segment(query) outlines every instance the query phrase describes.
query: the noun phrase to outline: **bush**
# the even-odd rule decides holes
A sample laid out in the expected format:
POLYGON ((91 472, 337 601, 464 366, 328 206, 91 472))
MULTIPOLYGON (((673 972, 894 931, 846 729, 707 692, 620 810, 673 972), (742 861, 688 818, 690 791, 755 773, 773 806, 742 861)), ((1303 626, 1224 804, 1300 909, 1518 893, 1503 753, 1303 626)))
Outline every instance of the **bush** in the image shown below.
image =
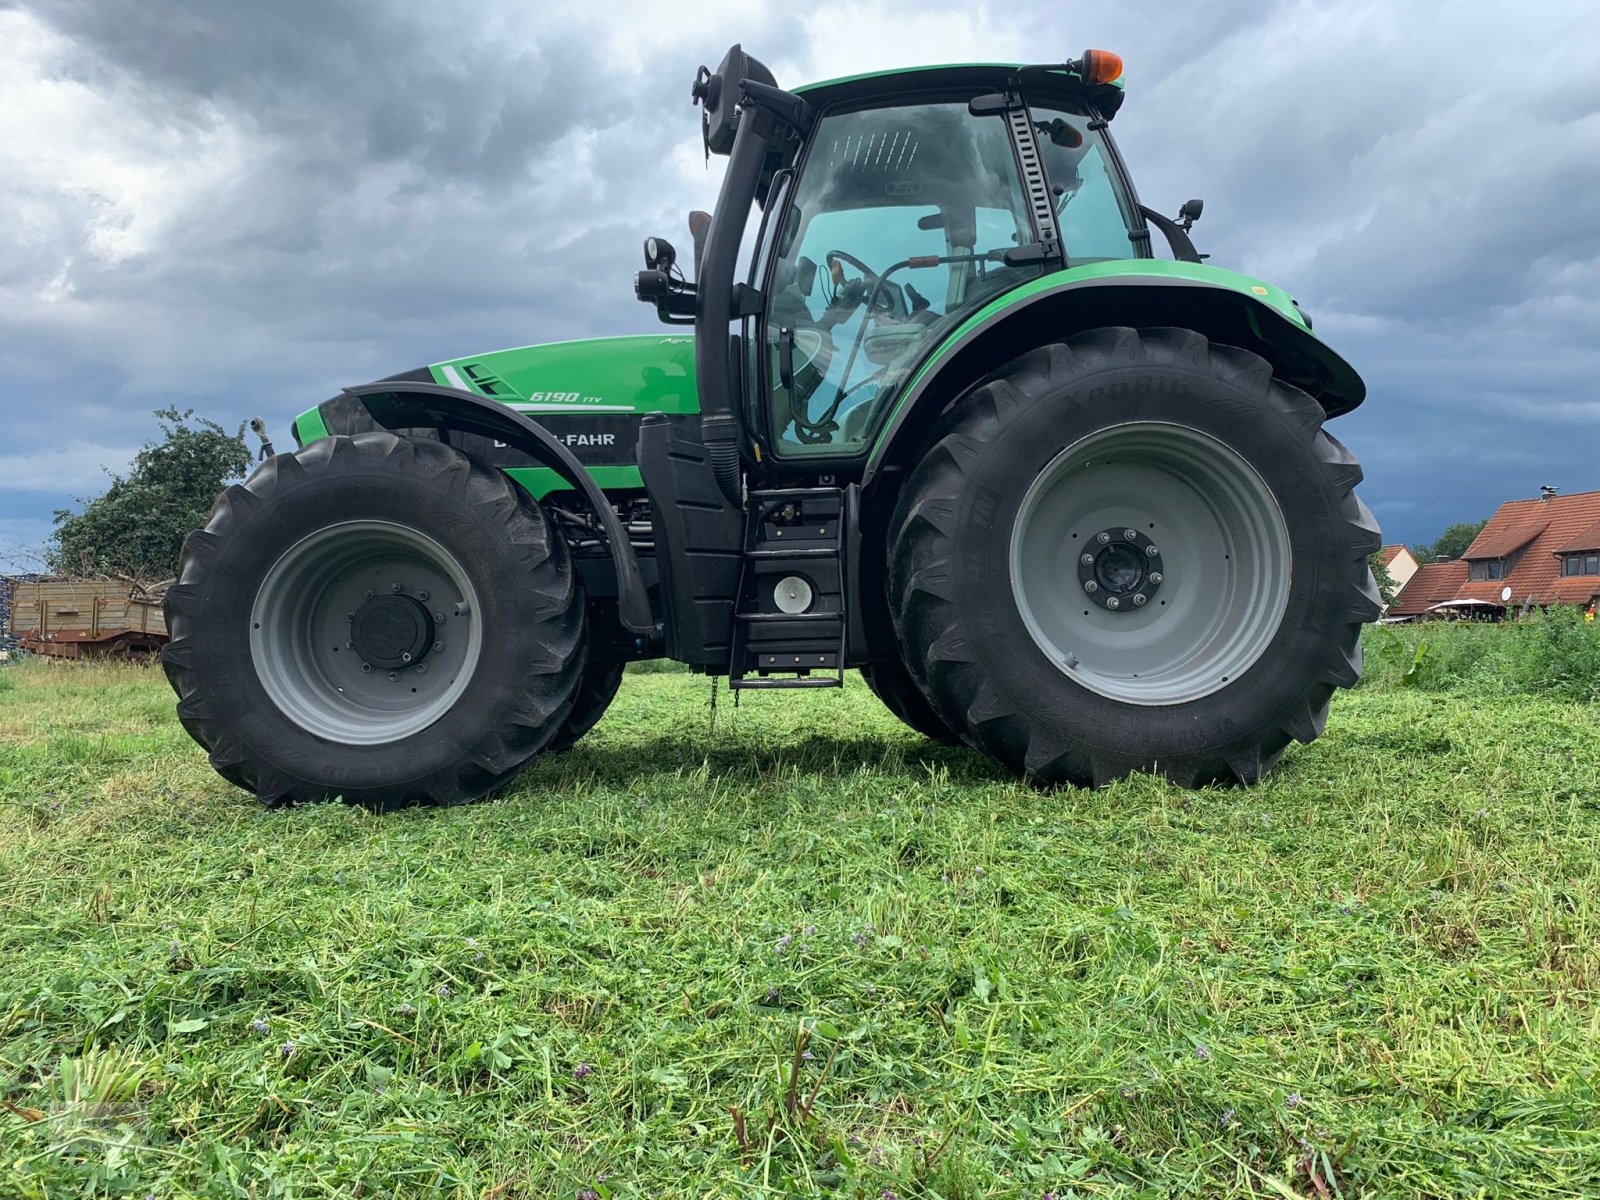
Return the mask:
POLYGON ((154 580, 175 575, 182 544, 189 532, 204 525, 215 498, 227 481, 248 472, 252 459, 241 427, 233 434, 210 420, 194 419, 192 412, 170 408, 156 411, 164 435, 160 443, 149 443, 138 453, 127 476, 111 475, 110 485, 102 495, 85 502, 82 511, 56 510, 54 530, 46 554, 51 569, 65 574, 88 573, 118 574, 154 580))
POLYGON ((1586 622, 1581 611, 1574 606, 1553 606, 1528 623, 1517 628, 1517 651, 1511 663, 1513 677, 1522 690, 1585 702, 1600 700, 1600 625, 1586 622))
POLYGON ((1361 687, 1379 691, 1410 687, 1429 692, 1524 693, 1580 701, 1600 701, 1600 625, 1585 623, 1581 611, 1571 606, 1556 606, 1525 621, 1505 624, 1440 622, 1369 628, 1364 637, 1366 664, 1361 687))

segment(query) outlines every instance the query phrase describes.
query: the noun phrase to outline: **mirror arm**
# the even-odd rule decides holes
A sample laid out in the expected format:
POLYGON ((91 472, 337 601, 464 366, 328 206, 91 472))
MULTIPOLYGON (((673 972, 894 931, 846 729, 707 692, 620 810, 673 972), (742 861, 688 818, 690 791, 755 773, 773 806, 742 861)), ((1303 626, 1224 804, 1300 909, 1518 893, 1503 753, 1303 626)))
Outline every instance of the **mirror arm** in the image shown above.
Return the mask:
POLYGON ((1153 224, 1164 234, 1176 261, 1199 263, 1203 261, 1203 256, 1198 253, 1185 229, 1176 222, 1160 213, 1141 204, 1139 210, 1146 220, 1153 224))

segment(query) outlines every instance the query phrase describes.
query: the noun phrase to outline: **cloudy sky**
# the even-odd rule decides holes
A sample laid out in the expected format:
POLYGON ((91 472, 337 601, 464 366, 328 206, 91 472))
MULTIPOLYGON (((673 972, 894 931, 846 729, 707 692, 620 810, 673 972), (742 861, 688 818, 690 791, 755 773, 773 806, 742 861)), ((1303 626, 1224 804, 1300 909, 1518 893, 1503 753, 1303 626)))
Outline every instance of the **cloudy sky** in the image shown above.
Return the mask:
POLYGON ((517 0, 0 0, 0 551, 44 540, 51 510, 97 490, 156 429, 150 410, 174 403, 232 425, 259 412, 286 443, 288 419, 343 385, 487 348, 654 328, 630 288, 645 233, 680 235, 685 211, 712 201, 721 163, 704 168, 687 84, 737 39, 789 85, 881 66, 968 60, 1057 61, 1095 45, 1127 60, 1129 99, 1114 125, 1146 203, 1170 211, 1192 194, 1208 201, 1196 239, 1215 261, 1286 285, 1369 381, 1367 406, 1333 426, 1368 469, 1363 493, 1393 540, 1418 541, 1549 483, 1568 491, 1600 489, 1600 29, 1590 1, 1454 2, 1210 0, 1206 3, 882 0, 779 6, 748 0, 604 4, 517 0))

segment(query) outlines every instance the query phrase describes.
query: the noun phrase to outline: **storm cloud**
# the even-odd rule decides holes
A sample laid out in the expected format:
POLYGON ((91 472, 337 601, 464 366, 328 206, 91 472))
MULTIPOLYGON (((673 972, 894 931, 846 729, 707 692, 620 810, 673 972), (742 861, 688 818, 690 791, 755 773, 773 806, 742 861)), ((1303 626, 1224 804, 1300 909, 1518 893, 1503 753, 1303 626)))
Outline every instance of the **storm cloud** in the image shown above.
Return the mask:
POLYGON ((51 509, 96 489, 155 428, 149 410, 173 403, 233 425, 259 412, 285 442, 287 418, 343 385, 486 348, 653 328, 630 291, 643 235, 680 236, 685 210, 711 205, 721 164, 705 168, 687 88, 694 69, 739 40, 789 84, 870 68, 949 60, 1059 60, 1095 44, 1127 59, 1129 99, 1114 125, 1146 203, 1170 212, 1192 194, 1208 200, 1196 238, 1215 261, 1286 285, 1369 381, 1368 405, 1333 427, 1367 464, 1366 496, 1392 540, 1418 541, 1550 482, 1570 491, 1600 487, 1600 47, 1600 30, 1581 4, 1218 3, 1205 6, 917 3, 624 5, 178 0, 43 0, 0 7, 0 407, 0 543, 42 541, 51 509))

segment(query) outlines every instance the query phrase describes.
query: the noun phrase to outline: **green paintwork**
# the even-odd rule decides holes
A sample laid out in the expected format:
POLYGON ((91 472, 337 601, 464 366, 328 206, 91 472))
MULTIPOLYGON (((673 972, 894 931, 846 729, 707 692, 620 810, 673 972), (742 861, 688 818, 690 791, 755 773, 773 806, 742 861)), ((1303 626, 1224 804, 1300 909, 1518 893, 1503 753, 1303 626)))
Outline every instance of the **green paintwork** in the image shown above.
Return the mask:
POLYGON ((328 436, 328 431, 318 408, 314 407, 305 411, 295 418, 292 426, 298 443, 303 447, 311 442, 328 436))
MULTIPOLYGON (((951 350, 972 330, 999 313, 1038 294, 1075 281, 1102 280, 1109 284, 1132 279, 1201 284, 1224 288, 1280 312, 1313 337, 1305 319, 1285 290, 1262 281, 1221 267, 1163 259, 1130 259, 1105 261, 1045 274, 1006 292, 968 318, 942 341, 900 393, 880 427, 880 432, 888 428, 909 395, 913 394, 924 378, 939 367, 951 350)), ((884 451, 881 439, 870 450, 874 459, 884 451)))
POLYGON ((627 336, 529 346, 469 356, 433 365, 428 368, 436 381, 502 402, 537 419, 539 415, 601 413, 697 413, 693 337, 655 334, 627 336))

